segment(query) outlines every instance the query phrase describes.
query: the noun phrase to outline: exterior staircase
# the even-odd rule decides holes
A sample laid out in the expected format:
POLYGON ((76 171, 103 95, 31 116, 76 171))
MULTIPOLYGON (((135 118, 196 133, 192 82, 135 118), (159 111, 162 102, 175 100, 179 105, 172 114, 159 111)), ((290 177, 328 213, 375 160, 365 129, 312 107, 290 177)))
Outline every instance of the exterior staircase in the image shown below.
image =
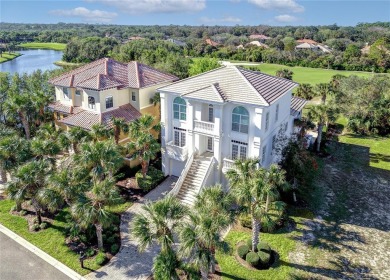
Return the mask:
POLYGON ((204 156, 198 156, 194 158, 192 163, 181 187, 176 196, 182 203, 191 206, 194 204, 196 196, 200 191, 204 179, 209 168, 210 162, 210 157, 204 156))

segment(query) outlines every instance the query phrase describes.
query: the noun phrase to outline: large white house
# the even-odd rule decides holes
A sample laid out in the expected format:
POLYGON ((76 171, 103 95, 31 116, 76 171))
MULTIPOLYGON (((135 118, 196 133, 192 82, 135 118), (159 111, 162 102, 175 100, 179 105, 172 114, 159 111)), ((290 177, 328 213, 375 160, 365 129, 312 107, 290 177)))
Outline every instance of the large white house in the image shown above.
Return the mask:
POLYGON ((286 135, 291 135, 294 118, 299 117, 300 112, 305 104, 305 100, 292 98, 292 91, 298 84, 289 80, 234 66, 225 66, 172 84, 158 89, 161 99, 162 147, 163 170, 165 174, 179 176, 179 179, 173 191, 184 202, 191 204, 195 195, 199 192, 202 187, 219 183, 226 186, 227 182, 224 174, 232 165, 234 159, 256 157, 262 166, 267 166, 274 161, 273 150, 278 132, 282 129, 286 135))

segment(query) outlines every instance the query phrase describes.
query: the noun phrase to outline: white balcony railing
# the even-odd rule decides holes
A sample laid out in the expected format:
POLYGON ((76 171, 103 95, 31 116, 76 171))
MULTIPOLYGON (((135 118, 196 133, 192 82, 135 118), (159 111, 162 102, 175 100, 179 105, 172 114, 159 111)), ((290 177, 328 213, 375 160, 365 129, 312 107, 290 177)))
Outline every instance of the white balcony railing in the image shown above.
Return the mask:
POLYGON ((173 141, 171 141, 166 144, 166 150, 169 157, 173 159, 181 161, 185 161, 187 159, 188 155, 188 149, 186 146, 182 147, 174 145, 173 141))
POLYGON ((228 170, 233 169, 234 169, 234 160, 228 158, 224 158, 223 161, 223 171, 225 174, 228 170))
POLYGON ((176 196, 179 192, 190 169, 193 162, 194 156, 194 154, 192 154, 189 158, 184 168, 181 173, 179 178, 174 187, 169 193, 169 195, 174 196, 176 196))
POLYGON ((197 132, 211 134, 213 134, 214 130, 214 123, 210 122, 194 120, 194 131, 197 132))

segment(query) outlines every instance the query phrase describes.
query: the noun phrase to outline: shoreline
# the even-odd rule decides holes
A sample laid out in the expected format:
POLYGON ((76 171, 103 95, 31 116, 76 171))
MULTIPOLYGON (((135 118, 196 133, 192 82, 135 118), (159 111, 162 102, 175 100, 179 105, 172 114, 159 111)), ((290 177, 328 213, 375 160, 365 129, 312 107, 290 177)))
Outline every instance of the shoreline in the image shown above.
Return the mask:
POLYGON ((7 53, 9 52, 3 52, 1 57, 0 58, 0 64, 6 62, 10 61, 18 57, 23 55, 23 54, 16 52, 7 53))
POLYGON ((66 46, 66 44, 60 43, 46 43, 33 42, 29 43, 22 43, 17 46, 22 48, 29 49, 42 49, 60 51, 64 51, 66 46))
POLYGON ((81 66, 85 63, 78 63, 66 62, 62 60, 58 60, 60 61, 55 61, 53 64, 57 66, 64 67, 76 67, 81 66))

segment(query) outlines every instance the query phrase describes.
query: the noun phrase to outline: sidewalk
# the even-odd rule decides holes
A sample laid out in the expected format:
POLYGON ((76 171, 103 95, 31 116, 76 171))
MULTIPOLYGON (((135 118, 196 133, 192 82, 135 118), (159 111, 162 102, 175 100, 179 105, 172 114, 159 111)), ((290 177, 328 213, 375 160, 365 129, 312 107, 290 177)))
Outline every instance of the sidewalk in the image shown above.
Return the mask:
POLYGON ((147 201, 155 201, 165 196, 174 186, 178 178, 171 176, 168 178, 152 191, 146 195, 142 201, 136 203, 131 207, 122 215, 120 228, 121 236, 121 248, 115 257, 113 257, 109 263, 100 269, 85 276, 86 279, 132 280, 139 280, 148 278, 152 274, 153 258, 158 254, 158 246, 152 246, 142 253, 138 251, 137 241, 132 238, 130 231, 130 223, 135 214, 142 212, 142 205, 147 201))

